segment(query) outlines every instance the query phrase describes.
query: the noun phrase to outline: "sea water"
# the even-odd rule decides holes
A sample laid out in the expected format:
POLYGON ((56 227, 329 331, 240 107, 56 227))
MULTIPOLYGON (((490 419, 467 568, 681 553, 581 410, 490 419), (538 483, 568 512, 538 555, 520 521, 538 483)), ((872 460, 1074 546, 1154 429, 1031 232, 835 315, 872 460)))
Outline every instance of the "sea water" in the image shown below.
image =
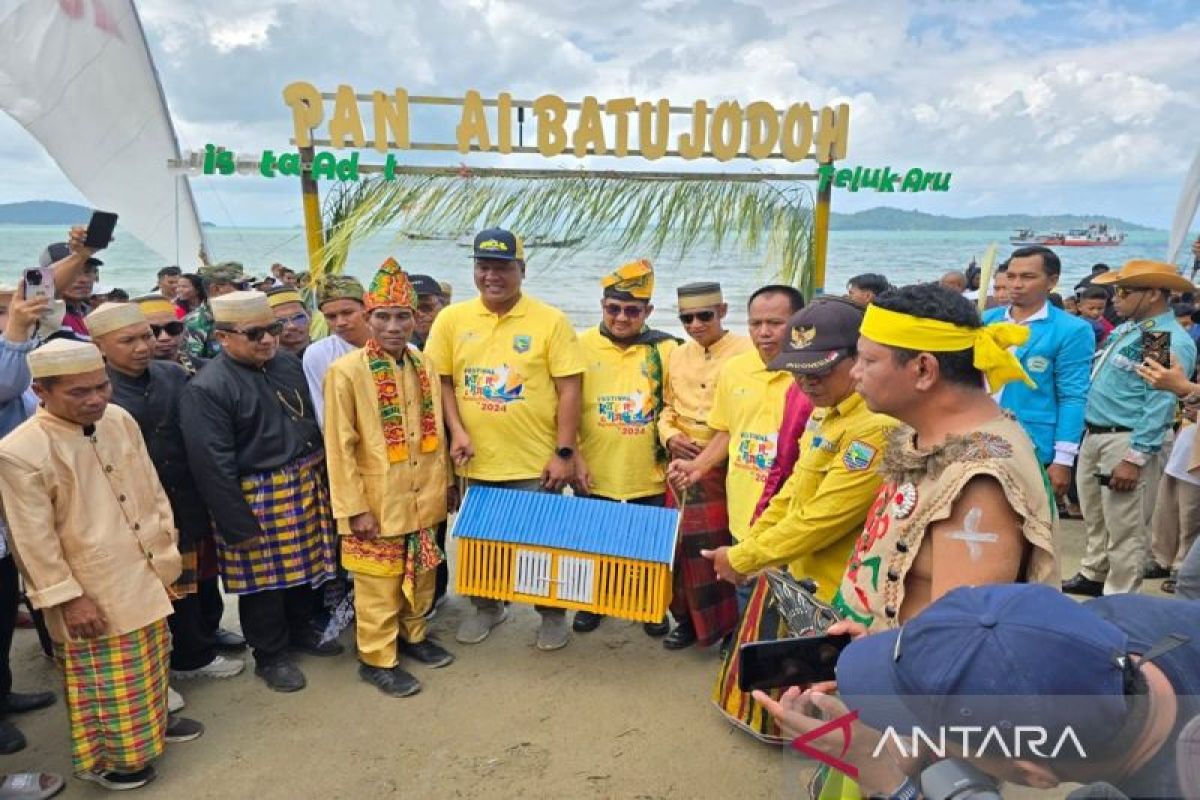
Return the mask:
MULTIPOLYGON (((972 258, 980 260, 990 243, 998 243, 1000 260, 1014 249, 1007 243, 1011 231, 836 231, 831 231, 825 291, 840 294, 851 276, 865 272, 883 273, 894 285, 937 280, 946 270, 964 270, 972 258)), ((648 254, 644 251, 617 248, 607 241, 584 242, 569 250, 533 248, 528 251, 525 291, 563 309, 578 328, 594 325, 599 315, 601 277, 622 263, 648 254)), ((729 324, 740 330, 745 322, 745 303, 752 290, 773 280, 764 252, 750 253, 728 245, 719 251, 701 242, 682 255, 670 247, 652 258, 656 273, 657 324, 674 330, 675 286, 692 281, 720 281, 730 306, 729 324)), ((450 241, 412 241, 391 233, 378 235, 356 246, 349 258, 347 272, 367 281, 380 263, 390 254, 409 272, 428 274, 453 286, 455 301, 474 296, 470 250, 450 241)), ((205 228, 211 261, 241 261, 249 274, 266 275, 272 263, 279 262, 300 271, 308 267, 303 229, 205 228)), ((1132 232, 1123 245, 1115 247, 1056 248, 1064 267, 1062 285, 1067 291, 1099 261, 1116 267, 1132 258, 1164 259, 1167 246, 1166 231, 1132 232)), ((119 234, 116 242, 98 256, 106 263, 101 271, 101 283, 125 289, 132 297, 153 290, 157 270, 170 262, 147 248, 132 236, 119 234)), ((65 240, 66 227, 0 225, 0 282, 14 284, 22 269, 36 265, 39 254, 48 243, 65 240)), ((1191 260, 1187 249, 1180 259, 1191 260)))

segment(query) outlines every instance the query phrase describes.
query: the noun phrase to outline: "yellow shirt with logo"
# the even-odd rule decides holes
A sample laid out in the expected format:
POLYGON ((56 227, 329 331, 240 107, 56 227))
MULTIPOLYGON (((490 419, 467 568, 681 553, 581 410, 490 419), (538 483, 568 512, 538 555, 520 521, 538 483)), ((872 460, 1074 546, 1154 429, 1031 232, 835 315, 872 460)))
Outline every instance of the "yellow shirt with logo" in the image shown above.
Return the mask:
POLYGON ((585 365, 575 332, 563 312, 525 294, 507 314, 500 316, 488 310, 478 298, 448 306, 437 315, 424 351, 439 375, 452 377, 459 414, 473 444, 474 456, 460 472, 467 477, 490 482, 538 478, 557 447, 557 391, 553 379, 584 373, 585 365))
POLYGON ((853 394, 834 407, 815 410, 800 441, 801 455, 791 476, 748 532, 747 537, 728 552, 731 566, 744 576, 769 567, 788 565, 795 578, 813 578, 818 584, 817 596, 828 603, 839 587, 854 545, 861 532, 870 507, 883 480, 878 469, 889 432, 898 424, 893 418, 871 412, 859 394, 853 394))
POLYGON ((668 379, 665 395, 665 406, 658 425, 660 440, 664 445, 674 436, 682 433, 703 445, 712 438, 712 431, 706 423, 714 398, 717 379, 721 369, 730 358, 754 347, 747 336, 727 332, 707 350, 694 341, 688 341, 673 352, 668 367, 668 379))
POLYGON ((726 488, 729 529, 735 540, 741 541, 749 530, 751 517, 761 495, 763 486, 776 457, 778 433, 782 423, 786 395, 794 380, 789 372, 768 370, 756 349, 732 357, 723 367, 718 377, 713 405, 708 418, 709 428, 729 434, 726 488))
MULTIPOLYGON (((597 327, 581 333, 579 340, 587 365, 583 383, 581 434, 581 450, 593 480, 592 494, 612 499, 627 500, 665 493, 665 463, 656 458, 658 416, 655 412, 653 387, 648 370, 647 345, 636 345, 623 349, 601 334, 597 327)), ((659 380, 666 384, 670 355, 680 345, 672 339, 654 345, 659 352, 663 373, 659 380)))

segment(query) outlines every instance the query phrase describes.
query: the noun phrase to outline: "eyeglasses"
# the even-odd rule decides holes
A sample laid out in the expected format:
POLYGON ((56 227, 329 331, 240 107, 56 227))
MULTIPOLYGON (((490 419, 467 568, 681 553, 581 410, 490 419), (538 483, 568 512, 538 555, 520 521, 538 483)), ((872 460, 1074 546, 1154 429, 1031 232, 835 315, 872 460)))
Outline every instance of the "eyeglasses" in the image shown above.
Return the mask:
POLYGON ((304 328, 308 326, 309 320, 309 315, 303 312, 299 312, 295 314, 287 317, 280 318, 279 322, 299 328, 304 328))
POLYGON ((249 328, 244 330, 228 329, 222 329, 229 333, 245 336, 249 342, 256 343, 260 342, 265 336, 269 335, 273 337, 277 337, 282 333, 284 326, 283 322, 277 321, 267 326, 258 326, 249 328))
POLYGON ((1117 297, 1125 297, 1131 294, 1145 292, 1151 290, 1147 287, 1116 287, 1114 292, 1117 297))
POLYGON ((150 327, 154 337, 157 338, 165 332, 169 336, 174 337, 180 335, 184 329, 184 324, 179 321, 167 323, 164 325, 159 325, 151 324, 150 327))
POLYGON ((638 305, 622 305, 618 303, 606 303, 603 307, 604 312, 608 315, 614 317, 618 317, 623 314, 626 318, 634 319, 640 318, 645 312, 645 307, 638 305))
POLYGON ((716 312, 711 310, 705 310, 703 311, 679 313, 679 319, 685 325, 689 325, 695 320, 704 323, 712 322, 716 316, 716 312))

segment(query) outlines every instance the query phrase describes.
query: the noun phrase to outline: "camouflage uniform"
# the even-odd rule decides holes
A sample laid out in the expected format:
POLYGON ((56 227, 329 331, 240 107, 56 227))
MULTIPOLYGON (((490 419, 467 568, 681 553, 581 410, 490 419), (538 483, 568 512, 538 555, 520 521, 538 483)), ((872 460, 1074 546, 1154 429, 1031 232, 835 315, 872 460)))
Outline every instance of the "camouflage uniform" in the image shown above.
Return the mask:
MULTIPOLYGON (((183 321, 185 327, 182 351, 191 357, 208 359, 216 356, 220 351, 220 347, 214 336, 214 318, 207 300, 186 316, 183 321)), ((237 262, 225 262, 212 266, 204 266, 197 272, 203 280, 206 288, 214 284, 240 284, 244 281, 243 266, 237 262)))

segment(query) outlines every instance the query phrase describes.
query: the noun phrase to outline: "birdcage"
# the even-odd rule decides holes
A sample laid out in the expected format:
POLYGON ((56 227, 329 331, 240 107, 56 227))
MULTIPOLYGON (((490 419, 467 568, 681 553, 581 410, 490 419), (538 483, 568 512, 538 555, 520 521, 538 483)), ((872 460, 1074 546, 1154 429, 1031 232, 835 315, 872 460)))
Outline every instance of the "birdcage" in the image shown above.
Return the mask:
POLYGON ((679 522, 678 510, 568 496, 472 486, 467 492, 451 533, 457 544, 456 591, 463 595, 578 610, 644 622, 658 622, 665 616, 672 591, 671 570, 679 522))

